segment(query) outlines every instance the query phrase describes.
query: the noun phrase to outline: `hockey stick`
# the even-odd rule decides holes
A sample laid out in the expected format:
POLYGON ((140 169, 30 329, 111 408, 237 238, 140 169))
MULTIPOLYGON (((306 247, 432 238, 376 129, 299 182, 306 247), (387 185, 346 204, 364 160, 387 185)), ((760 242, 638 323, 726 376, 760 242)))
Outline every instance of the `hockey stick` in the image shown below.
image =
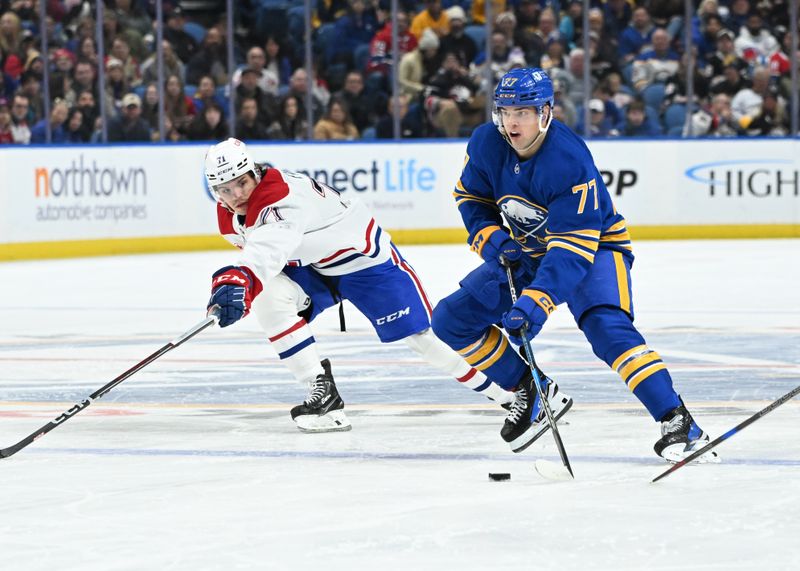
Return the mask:
MULTIPOLYGON (((538 395, 542 404, 558 450, 565 472, 562 468, 544 460, 539 459, 535 461, 536 470, 544 477, 549 479, 562 480, 574 479, 574 475, 554 418, 545 392, 540 385, 541 379, 536 368, 532 349, 527 337, 527 325, 523 325, 520 332, 522 343, 538 395)), ((502 255, 500 260, 506 271, 512 303, 517 303, 517 295, 512 270, 511 262, 502 255)))
POLYGON ((674 465, 653 479, 651 483, 654 483, 665 477, 707 452, 732 436, 744 428, 753 423, 774 410, 800 393, 800 385, 794 389, 769 405, 751 416, 725 433, 710 442, 690 455, 674 465))
POLYGON ((102 397, 118 385, 134 374, 166 353, 179 346, 207 328, 219 322, 218 308, 214 305, 206 318, 174 340, 164 345, 158 350, 108 383, 85 399, 75 405, 38 430, 12 446, 0 450, 0 459, 9 457, 26 447, 90 405, 96 400, 102 397))

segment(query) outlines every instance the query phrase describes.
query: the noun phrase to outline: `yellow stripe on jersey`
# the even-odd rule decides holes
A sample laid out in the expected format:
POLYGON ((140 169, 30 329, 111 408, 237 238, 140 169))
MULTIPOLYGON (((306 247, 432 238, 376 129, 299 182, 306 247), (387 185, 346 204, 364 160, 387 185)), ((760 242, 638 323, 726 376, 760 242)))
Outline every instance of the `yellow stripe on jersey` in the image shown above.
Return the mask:
POLYGON ((481 255, 482 250, 490 235, 501 228, 495 224, 481 229, 474 235, 471 245, 471 250, 481 255))
POLYGON ((618 288, 620 300, 620 308, 627 313, 631 313, 631 306, 630 293, 627 268, 624 262, 622 253, 618 252, 612 252, 615 265, 618 288))
POLYGON ((580 229, 567 232, 559 233, 547 231, 547 236, 570 236, 570 235, 592 239, 598 239, 600 236, 600 231, 591 229, 580 229))
POLYGON ((475 368, 482 371, 487 369, 494 364, 497 360, 501 358, 505 352, 509 347, 509 343, 505 336, 501 335, 500 337, 501 341, 499 346, 495 352, 491 355, 484 361, 475 365, 475 368))
POLYGON ((555 239, 548 243, 547 249, 548 251, 552 248, 561 248, 577 254, 585 259, 591 263, 595 262, 594 261, 594 254, 586 251, 561 240, 556 241, 555 239))
POLYGON ((610 227, 605 231, 605 234, 617 232, 623 230, 625 230, 626 227, 625 220, 621 220, 610 227))
POLYGON ((615 360, 611 365, 612 369, 619 371, 619 368, 622 363, 637 353, 642 353, 649 350, 647 345, 643 344, 632 348, 626 351, 615 360))
POLYGON ((531 298, 538 305, 543 309, 548 316, 555 311, 556 307, 551 298, 548 294, 539 290, 531 289, 524 289, 521 294, 531 298))
POLYGON ((596 252, 598 245, 598 240, 587 240, 566 235, 552 235, 546 238, 547 243, 553 240, 562 240, 573 243, 586 248, 592 251, 592 252, 596 252))

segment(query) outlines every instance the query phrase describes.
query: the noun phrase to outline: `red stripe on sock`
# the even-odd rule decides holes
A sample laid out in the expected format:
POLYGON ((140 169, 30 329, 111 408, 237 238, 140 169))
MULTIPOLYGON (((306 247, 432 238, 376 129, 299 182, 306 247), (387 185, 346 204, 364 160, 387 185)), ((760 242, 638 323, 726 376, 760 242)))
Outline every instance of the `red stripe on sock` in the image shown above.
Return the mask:
POLYGON ((306 325, 305 319, 301 318, 299 321, 288 329, 280 333, 273 337, 270 337, 269 340, 270 342, 274 342, 306 325))
POLYGON ((463 382, 462 383, 467 381, 474 377, 477 373, 477 371, 475 368, 471 368, 470 372, 465 375, 462 377, 455 379, 459 382, 463 382))

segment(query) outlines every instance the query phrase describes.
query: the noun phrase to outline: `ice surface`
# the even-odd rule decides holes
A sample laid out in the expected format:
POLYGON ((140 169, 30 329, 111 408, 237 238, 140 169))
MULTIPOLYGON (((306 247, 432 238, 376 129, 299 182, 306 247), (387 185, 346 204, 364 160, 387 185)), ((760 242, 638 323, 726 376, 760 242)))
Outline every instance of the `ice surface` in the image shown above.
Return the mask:
MULTIPOLYGON (((400 344, 380 345, 367 322, 348 307, 348 333, 340 333, 334 310, 313 324, 322 352, 331 359, 354 429, 346 434, 299 434, 287 412, 306 392, 289 379, 251 318, 225 330, 209 330, 153 363, 84 411, 0 465, 0 566, 3 570, 326 569, 486 569, 517 568, 573 570, 799 569, 800 406, 793 400, 720 446, 723 464, 685 467, 656 485, 648 482, 666 467, 651 451, 659 430, 615 374, 596 359, 566 310, 557 311, 534 345, 541 365, 577 403, 559 426, 577 478, 572 483, 547 483, 532 468, 536 457, 559 461, 549 433, 521 455, 512 454, 498 436, 504 412, 432 369, 400 344), (489 482, 488 472, 512 472, 511 482, 489 482)), ((213 252, 0 264, 0 447, 20 440, 202 319, 211 272, 232 260, 232 252, 213 252)), ((638 242, 633 275, 638 326, 668 364, 678 388, 703 428, 716 437, 800 383, 800 240, 762 241, 638 242)), ((475 260, 464 246, 402 247, 435 301, 448 294, 475 260)))

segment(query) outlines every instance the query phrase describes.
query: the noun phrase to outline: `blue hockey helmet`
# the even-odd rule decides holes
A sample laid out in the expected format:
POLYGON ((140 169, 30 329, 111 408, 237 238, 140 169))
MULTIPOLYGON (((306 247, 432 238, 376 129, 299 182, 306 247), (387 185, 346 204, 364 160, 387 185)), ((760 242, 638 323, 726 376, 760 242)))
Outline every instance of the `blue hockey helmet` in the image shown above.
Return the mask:
POLYGON ((496 107, 523 106, 531 106, 538 110, 548 103, 552 109, 554 102, 554 90, 552 82, 546 72, 539 68, 518 68, 507 72, 500 80, 495 90, 494 101, 496 107))
POLYGON ((534 107, 539 117, 539 126, 541 137, 546 134, 552 119, 552 109, 554 105, 554 91, 553 84, 549 76, 540 68, 517 68, 506 73, 500 80, 495 90, 494 97, 494 109, 492 115, 493 122, 502 136, 511 144, 506 134, 498 109, 505 107, 534 107), (541 112, 546 105, 549 106, 550 111, 546 113, 541 112))

